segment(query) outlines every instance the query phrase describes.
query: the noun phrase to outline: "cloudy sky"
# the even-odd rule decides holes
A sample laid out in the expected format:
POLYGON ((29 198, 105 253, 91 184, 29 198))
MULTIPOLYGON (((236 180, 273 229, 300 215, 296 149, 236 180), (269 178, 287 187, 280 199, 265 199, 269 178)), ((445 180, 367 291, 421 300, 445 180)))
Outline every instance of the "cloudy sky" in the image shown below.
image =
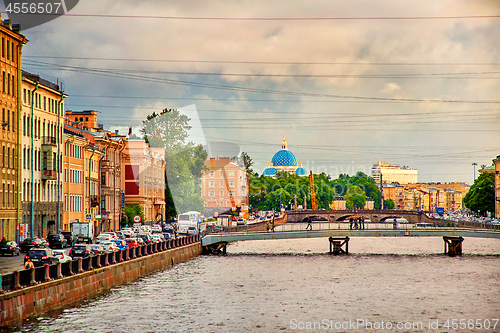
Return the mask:
POLYGON ((379 160, 417 168, 420 181, 473 181, 473 163, 489 165, 500 152, 500 2, 494 0, 344 1, 246 1, 84 0, 65 16, 22 32, 29 40, 23 51, 23 69, 63 81, 68 98, 65 108, 75 110, 96 109, 105 127, 140 125, 147 114, 167 108, 195 107, 206 140, 236 143, 254 159, 256 170, 261 171, 279 148, 284 134, 291 150, 313 172, 325 171, 336 177, 339 173, 370 172, 371 166, 379 160))

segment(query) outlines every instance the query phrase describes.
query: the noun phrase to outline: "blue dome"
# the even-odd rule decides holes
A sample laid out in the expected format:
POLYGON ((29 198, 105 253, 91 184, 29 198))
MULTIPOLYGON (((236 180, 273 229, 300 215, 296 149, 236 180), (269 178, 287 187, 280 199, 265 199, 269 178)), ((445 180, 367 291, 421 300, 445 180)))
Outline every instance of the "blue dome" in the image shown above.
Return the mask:
POLYGON ((272 161, 273 166, 297 166, 298 164, 296 158, 293 153, 287 150, 280 150, 273 156, 272 161))
POLYGON ((275 175, 277 171, 276 169, 272 167, 269 167, 265 169, 262 174, 264 176, 271 176, 275 175))
POLYGON ((295 175, 296 174, 300 176, 303 176, 307 174, 306 170, 302 167, 300 167, 295 171, 295 175))

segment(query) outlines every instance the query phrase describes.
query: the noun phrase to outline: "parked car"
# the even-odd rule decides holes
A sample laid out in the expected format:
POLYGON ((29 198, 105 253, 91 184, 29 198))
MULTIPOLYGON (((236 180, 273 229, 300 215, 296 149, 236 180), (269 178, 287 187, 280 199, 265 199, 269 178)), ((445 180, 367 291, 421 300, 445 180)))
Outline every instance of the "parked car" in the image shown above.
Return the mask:
POLYGON ((61 231, 61 233, 65 238, 67 241, 68 246, 72 247, 73 246, 77 243, 77 238, 72 231, 61 231))
POLYGON ((240 225, 244 225, 247 223, 241 218, 240 217, 237 221, 237 225, 240 226, 240 225))
POLYGON ((67 247, 67 241, 65 237, 61 234, 49 234, 48 237, 49 247, 54 249, 57 248, 63 249, 63 248, 67 247))
POLYGON ((188 228, 187 231, 187 235, 195 235, 199 232, 198 231, 197 227, 192 226, 188 228))
POLYGON ((125 241, 127 244, 129 248, 131 248, 138 247, 138 243, 136 238, 126 238, 125 241))
POLYGON ((138 246, 141 246, 145 244, 144 240, 142 238, 138 237, 134 238, 136 239, 138 246))
POLYGON ((107 242, 112 240, 113 239, 112 235, 105 233, 107 234, 101 234, 96 237, 96 243, 99 244, 103 242, 107 242))
POLYGON ((158 243, 164 240, 162 238, 160 235, 161 234, 153 234, 152 236, 152 240, 154 243, 158 243))
POLYGON ((112 241, 102 242, 101 244, 106 252, 111 252, 120 250, 120 249, 115 242, 112 241))
POLYGON ((125 238, 133 237, 134 233, 132 229, 133 228, 129 228, 125 229, 125 228, 121 230, 123 231, 121 231, 125 238))
POLYGON ((100 244, 90 244, 90 247, 93 254, 94 252, 94 255, 101 254, 105 253, 104 247, 100 244))
POLYGON ((3 257, 6 254, 10 254, 13 256, 19 256, 20 254, 20 248, 16 242, 14 241, 8 241, 5 243, 0 243, 0 252, 3 257))
POLYGON ((168 233, 163 233, 164 240, 168 240, 172 238, 173 238, 172 234, 168 233))
POLYGON ((38 248, 32 248, 29 250, 27 255, 25 256, 24 261, 25 263, 29 258, 33 263, 35 267, 38 267, 45 265, 43 264, 48 264, 50 265, 58 262, 59 260, 54 254, 53 250, 49 248, 42 247, 38 248))
POLYGON ((115 239, 111 241, 113 242, 117 245, 120 250, 123 250, 128 249, 128 246, 126 241, 122 239, 115 239))
POLYGON ((161 233, 162 231, 162 227, 158 224, 156 224, 152 226, 151 231, 151 232, 156 233, 161 233))
POLYGON ((91 248, 90 244, 77 244, 71 248, 69 253, 72 258, 79 257, 85 258, 93 256, 92 248, 91 248))
POLYGON ((138 234, 136 238, 141 238, 144 242, 146 244, 150 244, 152 241, 150 234, 146 233, 142 233, 138 234))
POLYGON ((20 245, 20 251, 23 252, 28 252, 31 248, 36 247, 45 247, 45 242, 41 239, 37 237, 33 237, 35 238, 27 238, 23 240, 20 245))
POLYGON ((59 250, 53 250, 54 255, 57 257, 60 263, 65 263, 72 260, 71 255, 70 257, 67 251, 68 250, 61 249, 59 250))

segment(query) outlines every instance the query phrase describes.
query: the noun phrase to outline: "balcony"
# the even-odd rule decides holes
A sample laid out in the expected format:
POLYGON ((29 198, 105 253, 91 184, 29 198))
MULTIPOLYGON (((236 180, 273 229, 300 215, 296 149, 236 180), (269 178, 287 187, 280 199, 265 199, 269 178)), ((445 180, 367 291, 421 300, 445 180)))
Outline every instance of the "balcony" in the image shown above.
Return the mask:
POLYGON ((56 147, 57 145, 57 141, 55 137, 45 136, 43 137, 42 138, 42 146, 44 146, 44 145, 56 147))
POLYGON ((114 168, 114 166, 112 162, 108 160, 102 160, 101 163, 101 168, 104 169, 110 169, 114 168))
POLYGON ((42 173, 42 180, 57 180, 57 172, 54 170, 43 170, 42 173))
POLYGON ((94 195, 90 197, 91 201, 91 207, 96 207, 100 205, 101 200, 100 196, 94 195))

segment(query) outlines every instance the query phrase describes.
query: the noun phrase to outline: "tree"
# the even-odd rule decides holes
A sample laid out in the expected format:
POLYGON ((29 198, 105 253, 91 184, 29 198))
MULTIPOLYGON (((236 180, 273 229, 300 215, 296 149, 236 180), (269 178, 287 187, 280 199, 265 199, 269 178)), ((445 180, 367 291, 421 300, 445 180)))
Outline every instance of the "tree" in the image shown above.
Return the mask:
POLYGON ((138 215, 141 217, 141 221, 145 221, 145 217, 144 213, 143 208, 140 204, 128 204, 124 207, 123 211, 127 217, 127 219, 122 220, 122 225, 123 227, 126 223, 130 226, 133 222, 134 220, 134 216, 138 215))
POLYGON ((252 168, 253 162, 251 158, 248 153, 244 152, 242 152, 241 155, 241 159, 243 166, 245 169, 248 175, 254 174, 252 168))
POLYGON ((356 208, 360 209, 364 208, 364 207, 366 200, 366 196, 364 192, 360 187, 356 185, 353 185, 348 188, 347 192, 344 196, 344 197, 346 201, 346 205, 348 209, 352 209, 356 208))
POLYGON ((150 147, 165 147, 165 190, 166 214, 165 219, 169 219, 183 212, 192 210, 199 211, 204 211, 204 204, 201 194, 201 182, 200 178, 205 168, 205 162, 207 154, 202 145, 196 145, 191 142, 186 142, 188 135, 188 131, 192 128, 189 124, 190 118, 174 109, 165 109, 159 114, 152 112, 143 123, 143 127, 142 132, 150 147))
POLYGON ((387 209, 394 209, 395 205, 394 201, 391 199, 387 199, 389 200, 384 200, 384 207, 387 209))
POLYGON ((464 203, 467 208, 474 212, 480 212, 480 214, 484 216, 488 212, 494 212, 495 210, 494 204, 495 200, 494 186, 495 186, 494 174, 487 172, 483 172, 475 181, 465 196, 463 200, 464 203))

